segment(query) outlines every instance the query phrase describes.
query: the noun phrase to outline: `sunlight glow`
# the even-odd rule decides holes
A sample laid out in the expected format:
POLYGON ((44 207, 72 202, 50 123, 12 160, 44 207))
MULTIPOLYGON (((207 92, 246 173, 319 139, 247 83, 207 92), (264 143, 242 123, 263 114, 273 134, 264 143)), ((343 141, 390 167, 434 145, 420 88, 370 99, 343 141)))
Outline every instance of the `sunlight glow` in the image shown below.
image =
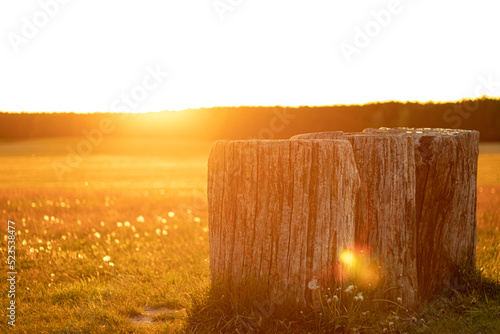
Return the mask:
POLYGON ((299 0, 280 0, 268 2, 230 1, 229 9, 222 11, 213 6, 214 1, 149 1, 113 0, 102 2, 91 0, 83 2, 60 4, 50 18, 36 2, 6 1, 0 3, 0 35, 6 36, 0 44, 4 50, 0 64, 1 111, 52 112, 120 112, 135 113, 219 106, 282 106, 352 104, 360 104, 379 101, 442 101, 500 95, 498 65, 500 50, 494 41, 500 28, 497 2, 416 1, 334 1, 320 0, 307 5, 299 0), (40 23, 36 18, 44 16, 49 21, 40 23))
POLYGON ((350 251, 343 251, 340 256, 340 261, 349 266, 350 266, 354 265, 355 261, 355 257, 354 254, 350 251))

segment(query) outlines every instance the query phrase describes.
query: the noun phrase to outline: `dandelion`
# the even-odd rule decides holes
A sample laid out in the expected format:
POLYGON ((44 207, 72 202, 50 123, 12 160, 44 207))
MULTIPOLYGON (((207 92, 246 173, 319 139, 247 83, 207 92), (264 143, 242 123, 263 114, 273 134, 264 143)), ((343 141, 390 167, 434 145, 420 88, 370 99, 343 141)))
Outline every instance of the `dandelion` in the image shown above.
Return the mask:
POLYGON ((201 222, 201 219, 199 217, 195 217, 194 216, 193 221, 197 223, 201 222))
POLYGON ((359 302, 363 301, 364 298, 363 297, 362 292, 360 292, 354 297, 354 301, 361 301, 359 302))
POLYGON ((166 224, 166 222, 167 222, 165 218, 161 218, 161 222, 164 224, 166 224))
POLYGON ((334 295, 333 294, 332 301, 336 303, 339 299, 337 296, 338 295, 334 295))
POLYGON ((105 224, 104 221, 101 221, 100 224, 102 226, 106 225, 105 224))
POLYGON ((117 222, 117 227, 123 227, 123 223, 121 222, 117 222))
POLYGON ((349 285, 344 292, 347 293, 351 293, 353 292, 355 288, 354 285, 349 285))
POLYGON ((327 301, 328 304, 331 304, 332 300, 332 298, 328 298, 327 301))
POLYGON ((48 215, 44 215, 44 219, 45 221, 49 221, 49 216, 48 215))
POLYGON ((308 284, 308 288, 311 290, 315 290, 319 288, 319 286, 316 278, 313 278, 308 284))
POLYGON ((114 263, 113 262, 109 262, 109 266, 113 267, 114 265, 114 263))
POLYGON ((109 262, 111 260, 110 256, 107 255, 103 257, 103 261, 105 262, 109 262))
POLYGON ((135 233, 134 236, 135 238, 139 238, 141 236, 137 233, 135 233))
POLYGON ((144 223, 145 221, 144 217, 141 215, 137 217, 136 220, 138 223, 144 223))
POLYGON ((34 248, 30 248, 29 252, 30 250, 30 253, 34 253, 35 251, 35 249, 34 248))
POLYGON ((136 230, 135 226, 132 226, 131 229, 133 232, 136 232, 136 230))
POLYGON ((168 217, 172 218, 173 217, 175 216, 175 213, 171 211, 169 212, 168 213, 168 217))
POLYGON ((398 297, 397 300, 398 303, 402 304, 402 298, 400 297, 398 297))
POLYGON ((155 232, 159 237, 161 234, 161 229, 159 228, 158 227, 155 231, 155 232))
POLYGON ((94 235, 97 239, 100 239, 101 238, 101 234, 99 232, 95 232, 94 235))
POLYGON ((162 233, 163 235, 167 235, 168 233, 168 231, 167 230, 163 230, 162 233))
POLYGON ((114 239, 114 241, 117 245, 118 244, 120 243, 118 239, 114 239))
POLYGON ((130 227, 130 222, 129 221, 125 221, 124 224, 125 227, 130 227))

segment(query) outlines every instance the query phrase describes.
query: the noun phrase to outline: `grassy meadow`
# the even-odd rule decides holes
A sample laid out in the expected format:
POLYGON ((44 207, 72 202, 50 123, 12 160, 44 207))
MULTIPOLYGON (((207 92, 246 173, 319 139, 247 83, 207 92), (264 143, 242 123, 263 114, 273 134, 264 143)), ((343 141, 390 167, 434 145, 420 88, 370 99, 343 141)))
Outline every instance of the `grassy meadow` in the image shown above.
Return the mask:
POLYGON ((327 305, 324 314, 306 310, 251 318, 255 313, 248 309, 234 309, 227 301, 215 300, 210 295, 208 228, 206 189, 207 158, 211 142, 146 139, 107 138, 59 179, 53 169, 53 162, 65 163, 67 146, 75 148, 81 138, 70 137, 0 142, 0 209, 2 213, 0 255, 7 260, 7 220, 16 222, 16 327, 7 326, 8 287, 5 282, 7 266, 4 260, 0 298, 0 332, 27 333, 115 333, 252 332, 238 322, 240 318, 251 324, 253 332, 330 332, 337 325, 339 331, 377 333, 500 333, 500 288, 490 281, 500 281, 500 145, 488 144, 481 147, 478 182, 477 266, 482 275, 471 276, 463 291, 450 294, 414 312, 408 312, 398 305, 380 314, 367 297, 351 301, 348 311, 327 305))

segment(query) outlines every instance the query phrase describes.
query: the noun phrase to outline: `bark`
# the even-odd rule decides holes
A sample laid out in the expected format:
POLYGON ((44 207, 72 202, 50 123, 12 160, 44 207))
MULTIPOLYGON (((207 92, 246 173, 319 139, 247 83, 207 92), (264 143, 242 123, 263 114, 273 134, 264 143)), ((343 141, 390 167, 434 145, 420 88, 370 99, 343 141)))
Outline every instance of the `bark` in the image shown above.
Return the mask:
MULTIPOLYGON (((412 306, 416 303, 418 282, 417 277, 415 199, 415 174, 414 145, 411 138, 378 134, 358 133, 341 135, 337 132, 332 132, 332 138, 343 138, 349 140, 353 147, 354 155, 361 181, 361 187, 357 199, 355 219, 355 239, 357 255, 353 280, 364 289, 375 289, 375 297, 396 301, 400 298, 405 306, 412 306)), ((314 134, 298 135, 291 138, 328 138, 328 133, 314 134)))
POLYGON ((365 129, 366 132, 388 133, 392 135, 405 136, 412 138, 415 144, 416 180, 417 260, 420 298, 426 299, 448 288, 460 289, 461 270, 470 271, 475 269, 476 228, 477 164, 479 149, 479 131, 444 129, 382 128, 380 129, 365 129))
POLYGON ((252 291, 249 282, 257 282, 259 286, 264 286, 265 292, 281 300, 290 299, 303 303, 311 301, 313 291, 309 288, 330 286, 345 279, 348 268, 339 261, 340 252, 354 248, 354 206, 359 184, 359 176, 354 162, 351 144, 344 140, 301 140, 283 141, 218 141, 212 147, 209 158, 208 189, 209 213, 210 265, 212 284, 230 287, 237 297, 243 295, 257 295, 259 291, 252 291))

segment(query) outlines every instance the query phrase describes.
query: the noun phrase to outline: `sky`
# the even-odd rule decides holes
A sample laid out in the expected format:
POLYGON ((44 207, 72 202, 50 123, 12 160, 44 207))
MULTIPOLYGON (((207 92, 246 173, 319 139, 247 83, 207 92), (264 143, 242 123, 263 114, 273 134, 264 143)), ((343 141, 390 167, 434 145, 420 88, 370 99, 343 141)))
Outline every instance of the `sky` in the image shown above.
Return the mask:
POLYGON ((218 106, 263 105, 312 105, 355 104, 379 101, 450 101, 484 96, 500 97, 500 19, 500 2, 496 0, 461 1, 389 0, 384 1, 312 0, 307 1, 287 0, 105 0, 0 1, 0 111, 53 112, 144 112, 218 106))

